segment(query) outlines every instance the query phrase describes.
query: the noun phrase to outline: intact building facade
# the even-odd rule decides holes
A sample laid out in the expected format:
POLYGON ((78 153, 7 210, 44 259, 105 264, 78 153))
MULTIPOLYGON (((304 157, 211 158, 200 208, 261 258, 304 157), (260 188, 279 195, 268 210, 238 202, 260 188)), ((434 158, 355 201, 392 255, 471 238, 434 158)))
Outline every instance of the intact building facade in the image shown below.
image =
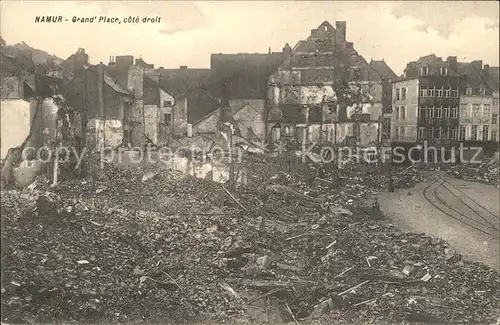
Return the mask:
POLYGON ((464 141, 498 141, 498 80, 495 84, 495 78, 498 79, 498 75, 495 76, 494 70, 491 75, 489 65, 483 65, 482 61, 478 60, 470 63, 459 62, 459 70, 462 81, 462 86, 460 90, 460 115, 459 140, 464 141))
POLYGON ((456 57, 450 57, 445 61, 432 54, 413 62, 408 63, 403 75, 393 85, 393 105, 391 137, 393 142, 414 143, 422 144, 425 140, 428 145, 447 147, 456 144, 458 137, 459 115, 459 101, 460 79, 458 73, 458 66, 456 57))

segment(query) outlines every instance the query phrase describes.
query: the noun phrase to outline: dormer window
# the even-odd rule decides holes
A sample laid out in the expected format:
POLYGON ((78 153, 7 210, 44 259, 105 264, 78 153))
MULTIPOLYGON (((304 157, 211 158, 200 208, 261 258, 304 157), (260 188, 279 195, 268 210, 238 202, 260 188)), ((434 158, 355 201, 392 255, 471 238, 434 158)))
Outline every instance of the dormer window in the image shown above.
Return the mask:
POLYGON ((466 87, 466 91, 465 94, 468 95, 472 95, 472 88, 468 87, 467 89, 466 87))
POLYGON ((325 26, 327 25, 323 26, 325 33, 327 30, 327 26, 325 26))
POLYGON ((421 74, 424 75, 428 75, 429 71, 429 68, 427 67, 422 67, 421 70, 421 74))
POLYGON ((441 75, 447 75, 448 70, 447 69, 446 67, 441 67, 440 71, 441 73, 441 75))
POLYGON ((480 93, 481 95, 485 95, 486 93, 486 89, 484 88, 480 88, 480 93))

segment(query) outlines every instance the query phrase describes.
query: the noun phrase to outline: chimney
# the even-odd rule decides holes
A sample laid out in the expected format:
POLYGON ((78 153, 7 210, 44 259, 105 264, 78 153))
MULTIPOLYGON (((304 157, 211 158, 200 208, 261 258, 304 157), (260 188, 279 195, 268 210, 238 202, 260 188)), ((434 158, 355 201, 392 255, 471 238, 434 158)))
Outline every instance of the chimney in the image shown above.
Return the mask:
POLYGON ((291 54, 291 48, 289 44, 287 42, 283 48, 282 53, 282 63, 286 61, 286 60, 290 58, 291 54))
POLYGON ((187 66, 183 65, 184 66, 180 66, 180 69, 184 70, 188 68, 187 66))
POLYGON ((449 69, 455 72, 458 72, 458 68, 457 57, 455 56, 450 56, 447 58, 447 62, 449 66, 449 69))
POLYGON ((471 62, 471 66, 472 66, 474 70, 479 71, 481 71, 483 68, 483 64, 482 60, 476 60, 471 62))
POLYGON ((485 64, 483 70, 483 75, 487 78, 489 78, 489 65, 487 64, 485 64))
POLYGON ((100 62, 100 63, 97 67, 97 90, 98 104, 98 108, 99 116, 101 117, 105 117, 104 106, 104 96, 103 92, 104 76, 104 66, 102 62, 100 62))
POLYGON ((132 66, 134 61, 134 57, 130 55, 126 55, 124 56, 119 56, 115 57, 115 63, 125 66, 132 66))
POLYGON ((345 41, 346 39, 346 21, 337 21, 336 24, 336 38, 339 40, 345 41))

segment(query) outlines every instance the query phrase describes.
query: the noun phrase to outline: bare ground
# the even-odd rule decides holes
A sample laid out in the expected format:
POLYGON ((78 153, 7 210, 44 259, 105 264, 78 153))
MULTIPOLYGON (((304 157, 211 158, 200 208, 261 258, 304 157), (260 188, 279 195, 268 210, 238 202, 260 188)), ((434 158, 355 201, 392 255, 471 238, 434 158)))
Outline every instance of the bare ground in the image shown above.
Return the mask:
POLYGON ((385 192, 378 195, 381 208, 385 215, 399 228, 404 231, 423 233, 445 239, 459 253, 469 260, 483 263, 499 271, 499 190, 493 186, 446 177, 444 184, 434 183, 436 176, 441 178, 442 174, 430 174, 428 182, 417 184, 413 189, 400 189, 392 193, 385 192))

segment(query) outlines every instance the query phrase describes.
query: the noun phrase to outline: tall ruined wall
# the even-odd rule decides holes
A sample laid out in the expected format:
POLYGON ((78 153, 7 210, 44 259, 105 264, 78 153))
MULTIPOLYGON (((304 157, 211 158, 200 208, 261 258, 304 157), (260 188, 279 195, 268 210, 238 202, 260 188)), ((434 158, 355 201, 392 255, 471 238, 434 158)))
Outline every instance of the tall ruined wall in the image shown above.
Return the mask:
POLYGON ((281 104, 299 104, 303 105, 310 104, 319 104, 325 101, 328 102, 336 100, 336 96, 332 86, 327 85, 325 86, 318 85, 310 86, 304 86, 284 85, 279 88, 278 94, 275 89, 274 96, 278 96, 278 102, 281 104))
POLYGON ((120 97, 120 95, 116 92, 108 85, 104 84, 103 94, 104 98, 104 103, 103 101, 104 109, 104 117, 108 119, 122 119, 123 115, 123 111, 124 101, 120 97))
MULTIPOLYGON (((335 131, 337 136, 336 143, 339 144, 345 141, 346 137, 354 137, 354 122, 345 122, 336 124, 336 127, 334 123, 323 124, 323 141, 335 143, 335 131)), ((360 129, 360 146, 368 146, 377 144, 379 123, 374 122, 370 122, 366 123, 359 123, 360 129)), ((309 140, 314 142, 319 143, 320 139, 320 125, 317 124, 309 126, 309 140)))
POLYGON ((155 105, 144 105, 144 113, 145 133, 148 138, 154 143, 158 143, 158 130, 159 120, 158 107, 155 105))
POLYGON ((173 126, 174 130, 173 131, 174 135, 181 136, 187 133, 187 100, 188 99, 184 98, 177 99, 173 108, 173 126))
POLYGON ((128 90, 133 93, 135 98, 141 98, 143 97, 144 73, 144 68, 134 65, 129 68, 128 75, 128 83, 127 81, 128 90))
POLYGON ((105 119, 89 119, 87 126, 88 126, 87 133, 87 148, 98 151, 107 148, 113 148, 121 144, 123 140, 123 126, 121 120, 113 119, 103 120, 105 119))
MULTIPOLYGON (((378 121, 378 120, 382 114, 382 103, 378 102, 376 103, 362 103, 362 108, 360 114, 368 114, 370 115, 369 119, 371 120, 369 121, 378 121)), ((350 106, 346 108, 347 119, 354 119, 355 108, 354 106, 350 106)))
POLYGON ((237 122, 240 130, 244 138, 250 140, 254 140, 255 136, 259 138, 259 140, 263 141, 265 136, 265 122, 264 117, 258 110, 254 108, 249 104, 247 104, 241 109, 236 112, 233 117, 237 122))
POLYGON ((1 142, 0 146, 1 150, 1 158, 5 159, 7 153, 9 148, 19 147, 29 134, 31 120, 30 107, 30 103, 21 99, 7 99, 1 101, 1 116, 0 120, 1 124, 1 142))

